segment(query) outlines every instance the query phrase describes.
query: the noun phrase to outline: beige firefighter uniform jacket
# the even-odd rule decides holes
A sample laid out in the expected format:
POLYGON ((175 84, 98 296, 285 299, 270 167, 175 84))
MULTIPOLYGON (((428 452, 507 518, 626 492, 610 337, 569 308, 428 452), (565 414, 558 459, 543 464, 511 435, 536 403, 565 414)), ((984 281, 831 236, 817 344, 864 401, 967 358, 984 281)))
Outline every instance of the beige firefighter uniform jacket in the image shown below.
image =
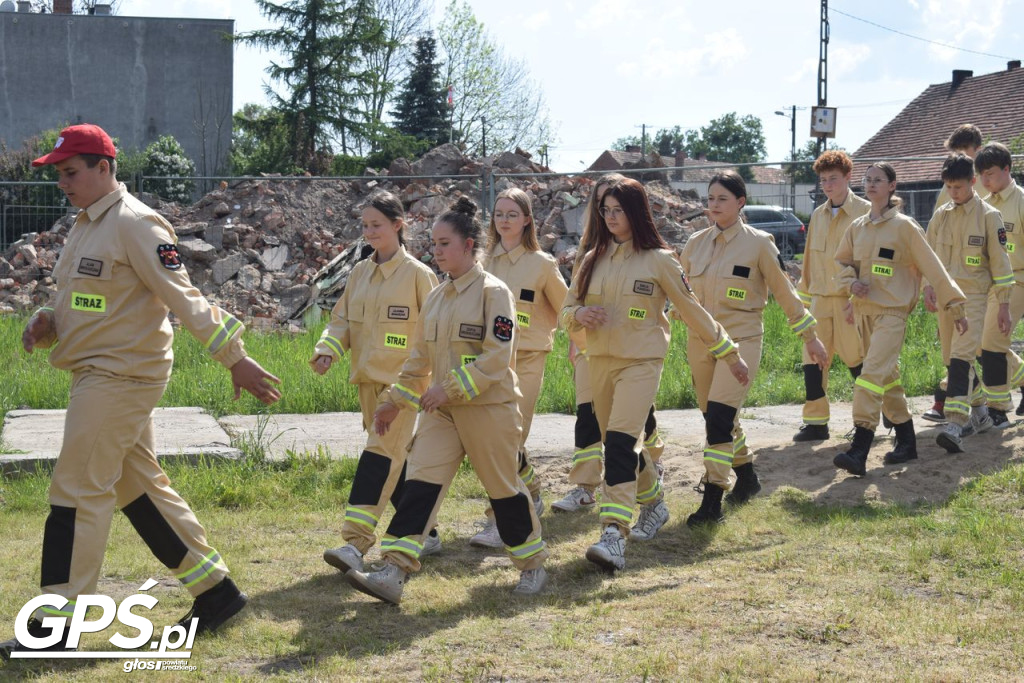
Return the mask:
POLYGON ((1006 237, 1006 243, 1005 247, 1015 276, 1016 282, 1024 284, 1024 190, 1011 179, 1010 184, 1000 192, 986 196, 984 201, 1000 212, 1006 237))
POLYGON ((960 206, 951 201, 940 207, 932 217, 926 237, 929 245, 947 269, 948 273, 965 294, 987 294, 992 287, 997 303, 1008 303, 1014 282, 1014 276, 1009 258, 1003 245, 1007 238, 1000 212, 983 202, 975 192, 972 197, 960 206))
POLYGON ((839 270, 834 255, 845 232, 855 219, 870 211, 870 203, 854 194, 852 189, 841 206, 834 211, 832 201, 828 200, 814 211, 809 222, 800 281, 797 286, 798 293, 804 304, 809 306, 814 296, 843 296, 839 286, 835 281, 835 277, 839 270))
POLYGON ((483 268, 504 282, 512 292, 516 307, 517 326, 519 331, 518 351, 551 351, 559 311, 568 289, 553 257, 541 251, 528 251, 521 244, 506 253, 499 245, 484 258, 483 268))

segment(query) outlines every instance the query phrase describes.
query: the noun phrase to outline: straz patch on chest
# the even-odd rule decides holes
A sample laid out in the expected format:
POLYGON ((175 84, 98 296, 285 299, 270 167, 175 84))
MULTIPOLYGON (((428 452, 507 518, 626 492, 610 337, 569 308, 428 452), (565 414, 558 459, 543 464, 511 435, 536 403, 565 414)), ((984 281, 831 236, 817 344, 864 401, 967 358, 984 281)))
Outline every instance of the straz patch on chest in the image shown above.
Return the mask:
POLYGON ((1011 253, 1011 254, 1015 252, 1015 246, 1016 246, 1014 242, 1007 242, 1005 246, 1007 253, 1011 253))
POLYGON ((459 327, 459 337, 463 339, 468 339, 482 341, 484 337, 484 327, 481 325, 462 323, 459 327))
POLYGON ((645 320, 647 314, 647 310, 642 308, 635 308, 631 307, 628 311, 628 315, 629 319, 634 320, 645 320))
POLYGON ((981 266, 982 262, 981 256, 977 255, 965 255, 965 262, 967 266, 972 266, 974 267, 981 266))
POLYGON ((463 366, 469 365, 477 360, 478 356, 474 355, 460 355, 460 364, 463 366))
POLYGON ((514 325, 513 321, 507 317, 499 315, 495 317, 493 327, 494 336, 499 340, 505 342, 511 341, 513 335, 514 325))
POLYGON ((518 323, 521 328, 530 328, 531 315, 528 313, 517 311, 516 318, 518 323))
POLYGON ((635 280, 633 286, 633 292, 641 295, 652 296, 654 293, 654 285, 652 282, 640 280, 635 280))
POLYGON ((726 297, 729 299, 739 301, 745 301, 747 295, 747 291, 743 289, 735 287, 728 287, 726 290, 726 297))
POLYGON ((157 246, 157 253, 161 263, 166 269, 173 270, 177 270, 181 268, 182 264, 176 245, 172 244, 162 244, 157 246))
POLYGON ((968 237, 968 246, 984 246, 985 242, 984 236, 973 235, 968 237))
POLYGON ((407 335, 396 334, 392 333, 385 334, 384 342, 386 347, 404 350, 408 348, 408 339, 407 335))
POLYGON ((106 297, 102 295, 72 292, 71 299, 71 306, 72 310, 85 312, 98 313, 105 313, 107 309, 106 297))
POLYGON ((874 264, 871 270, 872 274, 884 277, 892 277, 894 270, 892 266, 883 265, 879 264, 874 264))
POLYGON ((84 257, 79 261, 78 273, 90 276, 98 277, 102 274, 103 262, 99 260, 84 257))
POLYGON ((409 320, 410 310, 409 306, 395 306, 388 306, 387 313, 388 319, 395 320, 409 320))

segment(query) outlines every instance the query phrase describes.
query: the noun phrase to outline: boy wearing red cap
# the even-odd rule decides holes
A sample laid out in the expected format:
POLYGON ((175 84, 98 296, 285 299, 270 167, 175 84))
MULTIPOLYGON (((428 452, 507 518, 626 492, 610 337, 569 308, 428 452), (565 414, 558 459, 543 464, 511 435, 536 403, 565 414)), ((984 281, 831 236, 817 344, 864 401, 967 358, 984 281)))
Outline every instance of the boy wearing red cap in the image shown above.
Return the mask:
MULTIPOLYGON (((61 189, 79 212, 53 273, 58 291, 29 319, 22 336, 24 349, 51 348, 50 364, 73 373, 62 448, 53 473, 49 496, 51 510, 44 527, 41 580, 42 593, 66 597, 66 604, 42 607, 28 622, 28 634, 39 638, 51 634, 40 620, 47 616, 71 617, 77 596, 95 592, 115 505, 122 510, 156 557, 172 570, 194 597, 193 607, 180 623, 198 618, 197 632, 213 631, 245 606, 248 598, 235 586, 219 553, 207 544, 205 531, 185 501, 175 492, 155 457, 152 412, 163 393, 171 371, 173 333, 166 315, 170 309, 205 346, 213 358, 230 369, 236 399, 243 388, 268 405, 280 399, 279 380, 246 355, 241 338, 242 322, 207 301, 191 284, 176 250, 174 231, 164 218, 129 194, 116 179, 116 151, 110 137, 98 126, 84 124, 64 128, 51 153, 33 161, 33 166, 55 164, 61 189)), ((14 639, 0 643, 0 653, 6 660, 13 651, 29 649, 14 639)), ((67 629, 52 649, 67 648, 67 629)))

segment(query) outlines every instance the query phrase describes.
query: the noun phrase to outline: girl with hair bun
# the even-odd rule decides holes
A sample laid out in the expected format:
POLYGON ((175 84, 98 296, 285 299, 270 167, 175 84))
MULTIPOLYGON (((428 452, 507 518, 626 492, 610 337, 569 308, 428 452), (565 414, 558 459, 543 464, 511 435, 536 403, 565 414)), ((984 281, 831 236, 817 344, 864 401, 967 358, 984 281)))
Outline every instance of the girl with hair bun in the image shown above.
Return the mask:
POLYGON ((512 293, 502 281, 483 270, 475 257, 483 238, 474 203, 463 197, 434 223, 431 236, 436 264, 449 278, 428 295, 411 340, 411 351, 395 383, 383 392, 373 420, 378 435, 386 435, 401 413, 421 414, 407 461, 407 477, 401 500, 381 544, 385 568, 368 574, 353 568, 345 576, 360 591, 390 603, 399 604, 408 575, 419 570, 425 536, 435 523, 438 509, 462 461, 467 456, 488 495, 501 540, 521 576, 513 593, 526 596, 540 592, 547 580, 543 564, 548 554, 529 492, 518 474, 517 454, 521 440, 521 419, 517 402, 520 394, 515 371, 516 310, 512 293))
MULTIPOLYGON (((433 271, 404 249, 404 209, 399 198, 387 191, 371 195, 362 211, 362 234, 373 254, 354 266, 343 294, 332 310, 331 319, 315 348, 310 364, 317 374, 324 375, 348 350, 350 354, 350 382, 358 385, 359 398, 368 439, 360 458, 345 511, 341 533, 346 545, 323 552, 324 561, 342 571, 363 568, 363 556, 376 542, 376 526, 389 499, 394 506, 399 501, 407 448, 415 423, 415 414, 403 414, 387 435, 377 435, 372 428, 372 419, 378 403, 377 396, 394 382, 409 353, 411 337, 427 295, 438 283, 433 271)), ((435 530, 425 541, 424 555, 440 552, 440 542, 435 530)))
MULTIPOLYGON (((555 259, 540 249, 530 198, 522 189, 511 188, 498 193, 488 227, 487 247, 483 261, 484 269, 502 280, 510 289, 515 300, 518 336, 514 365, 521 393, 519 406, 522 417, 522 434, 518 452, 519 474, 530 491, 534 506, 539 516, 545 507, 541 495, 541 480, 528 460, 526 444, 543 380, 546 358, 552 348, 559 310, 568 288, 560 273, 555 259)), ((492 511, 488 509, 488 519, 485 528, 470 539, 471 545, 501 549, 503 544, 494 521, 492 511)))

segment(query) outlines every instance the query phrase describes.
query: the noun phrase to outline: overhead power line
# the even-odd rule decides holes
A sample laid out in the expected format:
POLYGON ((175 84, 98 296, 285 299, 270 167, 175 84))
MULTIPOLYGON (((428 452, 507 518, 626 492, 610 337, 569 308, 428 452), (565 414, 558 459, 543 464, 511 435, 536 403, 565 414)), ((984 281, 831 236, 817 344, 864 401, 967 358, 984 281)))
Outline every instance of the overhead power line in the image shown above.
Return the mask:
POLYGON ((963 52, 1004 60, 1009 60, 1013 59, 1012 57, 982 52, 965 48, 950 44, 928 39, 885 26, 877 23, 842 11, 831 7, 829 11, 839 14, 857 21, 900 35, 923 42, 963 52))

